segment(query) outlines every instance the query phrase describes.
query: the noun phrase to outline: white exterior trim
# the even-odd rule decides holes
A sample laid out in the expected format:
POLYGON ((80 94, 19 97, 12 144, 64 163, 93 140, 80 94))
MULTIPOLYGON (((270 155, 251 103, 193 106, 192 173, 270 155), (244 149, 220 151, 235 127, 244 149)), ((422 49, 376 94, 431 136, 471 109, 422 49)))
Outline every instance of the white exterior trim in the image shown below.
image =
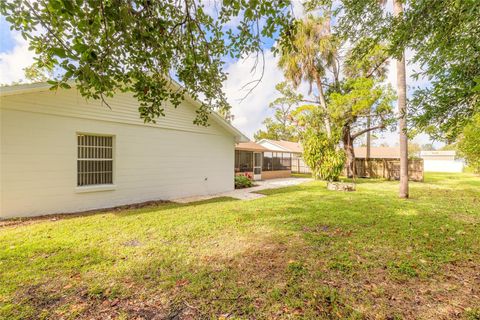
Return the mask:
POLYGON ((283 147, 278 145, 271 141, 266 139, 262 139, 256 143, 262 146, 271 151, 289 152, 293 152, 283 147))
MULTIPOLYGON (((51 85, 45 82, 35 83, 0 87, 0 98, 15 95, 31 93, 42 92, 50 91, 51 85)), ((251 140, 241 132, 227 121, 224 118, 214 111, 210 113, 211 120, 212 119, 219 125, 228 131, 234 134, 237 143, 242 142, 247 142, 251 140)), ((191 105, 196 108, 200 107, 201 103, 190 96, 186 94, 185 98, 185 102, 187 102, 191 105)), ((72 89, 58 89, 59 90, 75 90, 76 84, 72 81, 68 82, 72 89)), ((177 88, 181 85, 172 80, 171 85, 177 88)), ((155 124, 148 123, 148 124, 143 123, 140 125, 148 125, 155 126, 155 124)), ((94 104, 99 101, 92 101, 94 104)), ((115 118, 112 118, 111 121, 115 121, 115 118)), ((81 116, 84 117, 85 115, 81 116)))
MULTIPOLYGON (((114 184, 106 184, 102 185, 98 185, 88 186, 76 187, 75 190, 76 193, 98 192, 103 191, 112 191, 116 189, 118 187, 114 184)), ((115 169, 114 171, 114 176, 115 174, 115 169)))

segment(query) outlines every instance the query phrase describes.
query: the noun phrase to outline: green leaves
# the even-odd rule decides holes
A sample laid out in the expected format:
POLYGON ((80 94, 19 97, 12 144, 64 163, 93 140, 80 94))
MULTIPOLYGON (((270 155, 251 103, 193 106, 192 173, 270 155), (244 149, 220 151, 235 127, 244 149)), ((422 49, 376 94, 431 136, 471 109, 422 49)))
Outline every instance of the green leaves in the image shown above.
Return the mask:
POLYGON ((473 168, 475 172, 480 173, 480 113, 474 116, 472 121, 464 128, 459 140, 458 148, 461 153, 465 158, 469 166, 473 168))
POLYGON ((311 168, 313 176, 317 179, 320 179, 330 181, 337 181, 343 169, 346 158, 343 150, 337 150, 338 138, 328 138, 325 133, 319 132, 310 128, 304 132, 302 137, 303 155, 306 164, 311 168))
POLYGON ((66 55, 65 49, 57 47, 53 47, 55 48, 52 48, 52 54, 57 56, 61 58, 67 58, 67 53, 66 55))
POLYGON ((268 117, 263 122, 267 130, 260 130, 256 132, 254 136, 255 140, 267 139, 293 141, 298 141, 299 137, 298 129, 294 120, 295 108, 303 98, 302 94, 297 94, 292 87, 287 82, 283 82, 276 85, 277 91, 283 95, 270 103, 269 107, 273 109, 275 113, 273 118, 268 117))
POLYGON ((198 1, 116 1, 50 0, 42 2, 33 2, 22 0, 7 0, 0 3, 0 12, 12 24, 12 28, 21 32, 24 37, 29 39, 31 48, 36 52, 38 66, 47 66, 59 75, 55 82, 50 83, 54 89, 68 87, 67 80, 74 80, 77 88, 84 97, 104 100, 119 91, 131 91, 139 101, 139 116, 147 122, 153 122, 164 113, 165 104, 179 105, 186 94, 195 99, 203 98, 203 102, 193 123, 207 125, 210 111, 230 108, 221 87, 227 76, 223 70, 225 56, 239 57, 257 53, 262 49, 261 38, 282 36, 282 29, 286 30, 291 23, 289 1, 276 1, 258 0, 254 1, 230 0, 218 5, 218 11, 207 10, 198 1), (238 19, 240 28, 231 27, 231 19, 238 19), (179 82, 184 88, 179 90, 175 82, 179 82))
POLYGON ((74 45, 73 43, 72 49, 76 51, 77 53, 81 54, 89 49, 89 46, 83 43, 75 43, 74 45))
POLYGON ((419 66, 412 77, 425 80, 415 91, 409 102, 411 121, 410 125, 421 131, 427 132, 434 138, 449 141, 454 139, 480 108, 480 93, 477 80, 480 76, 480 2, 476 0, 452 0, 438 1, 418 0, 408 1, 402 19, 394 18, 377 0, 359 0, 355 1, 339 1, 338 31, 354 45, 355 58, 360 59, 367 52, 380 44, 384 45, 387 54, 392 57, 398 57, 405 49, 409 49, 413 56, 408 63, 419 66), (437 130, 430 130, 433 126, 437 130))
POLYGON ((393 114, 392 104, 395 98, 395 94, 391 86, 382 85, 372 78, 365 78, 361 77, 357 78, 346 79, 342 86, 342 90, 338 92, 332 92, 329 97, 329 111, 333 119, 341 124, 346 123, 354 123, 358 118, 370 116, 375 119, 375 117, 382 117, 385 122, 387 118, 392 118, 393 114))

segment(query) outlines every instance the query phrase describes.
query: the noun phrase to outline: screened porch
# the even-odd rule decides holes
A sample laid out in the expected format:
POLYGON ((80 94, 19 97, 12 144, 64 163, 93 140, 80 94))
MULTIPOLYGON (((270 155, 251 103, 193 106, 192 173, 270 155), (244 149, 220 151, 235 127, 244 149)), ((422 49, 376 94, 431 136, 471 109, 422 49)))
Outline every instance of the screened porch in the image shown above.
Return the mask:
POLYGON ((290 177, 291 173, 292 159, 292 154, 288 152, 283 152, 271 151, 253 142, 246 143, 237 144, 235 152, 235 175, 251 175, 255 180, 259 180, 290 177))

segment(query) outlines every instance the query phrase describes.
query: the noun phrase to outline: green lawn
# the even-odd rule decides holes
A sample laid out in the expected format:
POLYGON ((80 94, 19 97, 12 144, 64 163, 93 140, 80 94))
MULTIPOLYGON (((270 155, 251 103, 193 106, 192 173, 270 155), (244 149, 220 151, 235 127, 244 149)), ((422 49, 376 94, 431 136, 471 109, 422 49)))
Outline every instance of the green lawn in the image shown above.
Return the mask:
POLYGON ((262 319, 365 319, 480 319, 480 177, 472 175, 428 174, 424 183, 411 183, 411 200, 403 201, 397 198, 398 183, 378 180, 359 180, 356 192, 345 193, 326 190, 323 182, 314 182, 298 186, 266 191, 267 197, 251 201, 241 201, 225 198, 185 205, 165 204, 138 209, 104 212, 76 217, 27 221, 0 227, 0 318, 89 318, 150 319, 157 315, 159 319, 262 319))

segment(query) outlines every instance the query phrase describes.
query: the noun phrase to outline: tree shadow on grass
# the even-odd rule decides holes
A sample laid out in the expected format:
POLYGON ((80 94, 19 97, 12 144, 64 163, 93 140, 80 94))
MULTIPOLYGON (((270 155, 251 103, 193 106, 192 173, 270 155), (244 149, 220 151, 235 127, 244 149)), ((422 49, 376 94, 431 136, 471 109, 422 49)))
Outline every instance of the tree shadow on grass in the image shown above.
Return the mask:
POLYGON ((112 214, 119 216, 127 216, 143 214, 185 207, 202 205, 216 203, 224 203, 234 201, 238 201, 238 199, 230 197, 215 197, 215 198, 187 203, 178 203, 170 201, 158 200, 143 202, 102 209, 97 209, 79 212, 69 213, 61 213, 45 215, 33 217, 17 218, 6 219, 0 221, 0 229, 3 227, 14 227, 23 225, 27 225, 44 222, 73 219, 95 215, 112 214))
MULTIPOLYGON (((289 186, 277 188, 267 189, 251 192, 254 193, 259 194, 267 196, 271 195, 284 194, 296 192, 299 192, 307 190, 311 190, 312 186, 313 185, 305 184, 301 184, 299 185, 289 186)), ((312 188, 324 188, 324 186, 315 186, 312 188)))
POLYGON ((232 197, 216 197, 210 199, 195 201, 187 203, 168 202, 156 204, 149 206, 143 207, 139 209, 127 210, 120 208, 115 214, 119 216, 128 216, 146 214, 152 214, 168 210, 184 208, 189 208, 187 207, 195 208, 203 205, 216 204, 224 204, 240 200, 232 197))
MULTIPOLYGON (((325 181, 317 180, 315 185, 309 184, 304 184, 292 186, 288 186, 279 188, 260 190, 252 193, 256 193, 264 195, 270 195, 283 194, 295 192, 307 191, 312 191, 312 187, 318 189, 319 191, 326 190, 326 186, 327 182, 325 181)), ((368 179, 357 179, 354 181, 351 179, 341 179, 341 182, 354 182, 357 184, 376 184, 385 183, 386 180, 382 179, 368 179)))
MULTIPOLYGON (((427 261, 453 253, 461 253, 468 247, 475 249, 471 242, 465 241, 462 248, 449 240, 450 233, 440 233, 441 227, 447 224, 454 226, 445 209, 436 214, 429 211, 430 201, 423 198, 416 203, 397 199, 396 194, 375 190, 370 192, 342 193, 327 192, 321 184, 266 190, 270 195, 298 192, 290 197, 279 197, 272 202, 259 199, 256 206, 233 212, 232 205, 225 210, 226 216, 235 216, 235 221, 227 223, 217 230, 207 229, 217 224, 209 215, 205 219, 210 227, 200 226, 206 230, 190 238, 192 225, 183 233, 172 233, 165 243, 157 238, 155 245, 129 247, 125 258, 117 252, 103 257, 104 252, 99 252, 98 259, 110 263, 115 272, 87 264, 98 278, 99 288, 88 292, 96 297, 80 303, 87 304, 94 301, 92 309, 78 312, 82 314, 110 312, 104 316, 119 315, 121 307, 127 316, 134 317, 138 314, 128 310, 129 303, 148 304, 140 312, 162 313, 197 312, 193 318, 209 318, 226 314, 243 318, 286 318, 298 316, 334 319, 351 316, 350 299, 366 309, 373 316, 385 312, 385 319, 396 311, 408 318, 422 318, 423 309, 418 309, 415 299, 418 295, 424 304, 436 303, 432 310, 444 310, 448 305, 448 299, 440 299, 448 292, 433 284, 427 286, 417 277, 418 258, 427 261), (110 287, 112 283, 124 287, 129 293, 118 301, 110 287), (412 290, 416 292, 438 291, 439 299, 432 301, 428 294, 408 295, 412 290), (403 277, 408 276, 401 286, 395 278, 388 276, 392 268, 403 277), (258 229, 249 229, 253 222, 258 229), (415 249, 408 254, 408 247, 415 249)), ((208 200, 186 204, 167 203, 117 214, 155 214, 151 211, 200 206, 198 218, 205 215, 201 205, 219 203, 208 210, 215 211, 223 204, 238 200, 231 198, 216 198, 208 200)), ((63 285, 50 291, 33 289, 56 303, 47 312, 53 314, 64 303, 56 294, 64 289, 63 285)), ((446 297, 460 299, 468 304, 468 294, 457 289, 446 297)), ((470 281, 478 266, 469 273, 462 269, 450 273, 470 281)), ((29 303, 45 309, 44 300, 40 295, 40 300, 29 303)), ((446 190, 431 190, 433 197, 440 197, 446 190)), ((450 280, 435 279, 450 286, 457 279, 450 280)), ((75 293, 69 293, 67 298, 75 303, 75 293)), ((83 279, 82 286, 91 286, 90 280, 83 279)), ((172 212, 170 219, 177 220, 176 212, 172 212)), ((111 232, 113 238, 119 231, 118 227, 111 232)), ((439 198, 440 205, 451 201, 439 198)), ((463 237, 452 230, 455 238, 463 237)), ((79 251, 83 256, 86 251, 79 247, 79 251)), ((155 223, 164 224, 161 220, 155 219, 155 223)), ((186 226, 176 220, 182 229, 186 226)), ((152 236, 158 236, 158 232, 154 230, 152 236)), ((140 220, 144 228, 146 220, 140 220)), ((439 268, 444 267, 440 259, 439 268)))
POLYGON ((180 205, 183 207, 194 206, 208 204, 217 203, 221 203, 235 201, 239 201, 241 200, 231 197, 217 197, 213 198, 204 200, 196 201, 183 204, 180 205))

